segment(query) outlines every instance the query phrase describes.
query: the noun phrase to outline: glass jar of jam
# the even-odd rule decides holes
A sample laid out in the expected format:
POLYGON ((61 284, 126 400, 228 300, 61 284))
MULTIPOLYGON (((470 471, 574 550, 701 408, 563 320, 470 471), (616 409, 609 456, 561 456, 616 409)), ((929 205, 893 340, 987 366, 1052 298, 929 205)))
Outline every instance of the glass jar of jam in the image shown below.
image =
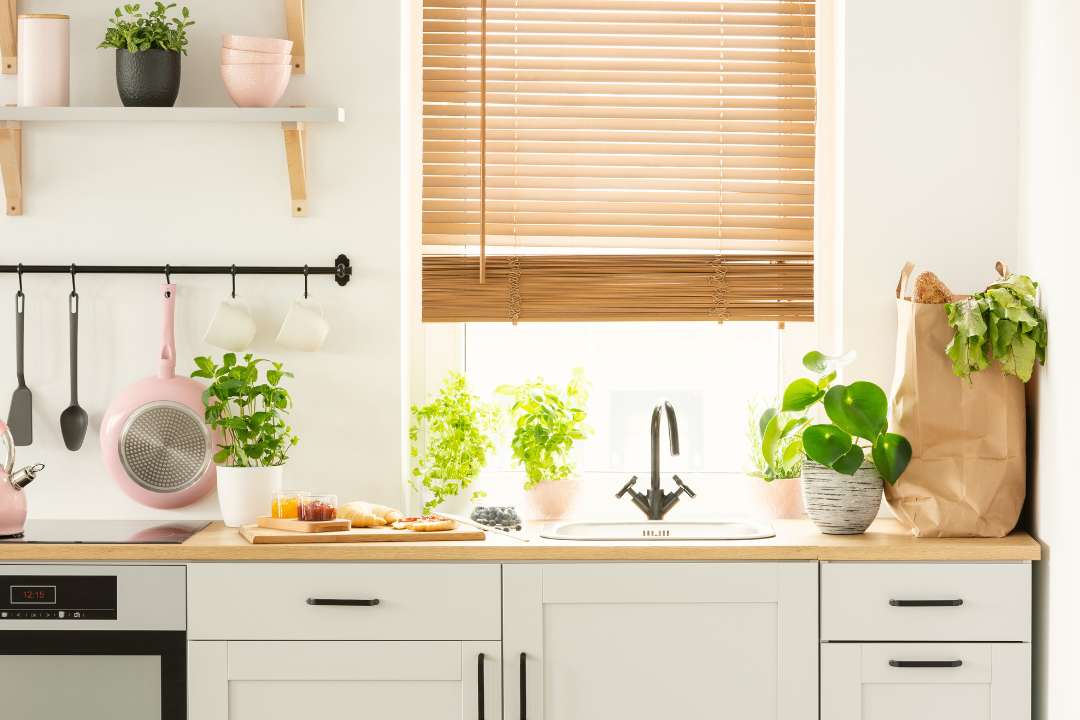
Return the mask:
POLYGON ((305 495, 300 498, 299 513, 299 519, 303 521, 325 521, 337 519, 337 495, 305 495))
POLYGON ((303 491, 274 491, 272 498, 272 509, 271 516, 276 519, 298 519, 300 507, 301 498, 309 494, 303 491))

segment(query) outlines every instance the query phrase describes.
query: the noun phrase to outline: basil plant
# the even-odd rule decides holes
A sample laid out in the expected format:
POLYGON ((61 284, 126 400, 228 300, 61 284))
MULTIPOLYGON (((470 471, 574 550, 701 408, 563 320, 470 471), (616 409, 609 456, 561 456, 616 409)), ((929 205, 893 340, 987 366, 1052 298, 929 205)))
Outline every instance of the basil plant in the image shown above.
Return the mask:
POLYGON ((804 367, 817 375, 817 379, 801 378, 790 383, 784 392, 780 408, 770 408, 761 416, 762 436, 762 455, 769 468, 775 461, 777 447, 792 447, 792 437, 800 438, 802 449, 807 458, 845 475, 852 475, 869 459, 883 479, 894 485, 911 460, 912 448, 909 441, 901 435, 888 432, 888 404, 885 392, 873 382, 859 381, 848 385, 836 384, 837 370, 855 358, 853 352, 832 358, 814 350, 802 358, 804 367), (820 403, 830 423, 814 424, 807 411, 820 403))

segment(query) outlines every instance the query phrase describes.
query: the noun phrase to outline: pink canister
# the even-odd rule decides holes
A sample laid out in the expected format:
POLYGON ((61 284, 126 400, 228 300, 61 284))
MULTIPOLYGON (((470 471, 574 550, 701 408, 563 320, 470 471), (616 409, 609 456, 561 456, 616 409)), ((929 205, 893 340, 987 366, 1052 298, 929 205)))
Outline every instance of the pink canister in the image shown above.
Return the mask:
POLYGON ((19 55, 18 90, 18 106, 68 106, 70 77, 69 16, 58 14, 27 14, 18 16, 18 51, 19 55))

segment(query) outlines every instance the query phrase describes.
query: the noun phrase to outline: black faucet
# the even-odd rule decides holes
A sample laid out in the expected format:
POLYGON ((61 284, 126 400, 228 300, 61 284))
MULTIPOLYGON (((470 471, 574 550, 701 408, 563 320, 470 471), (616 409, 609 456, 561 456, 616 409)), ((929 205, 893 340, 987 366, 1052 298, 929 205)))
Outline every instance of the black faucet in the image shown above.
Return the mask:
POLYGON ((676 474, 672 477, 678 488, 675 492, 666 492, 660 488, 660 465, 659 458, 661 410, 666 412, 669 435, 669 447, 671 455, 676 456, 680 455, 678 429, 675 412, 671 403, 665 400, 654 407, 651 422, 651 489, 643 493, 634 490, 633 486, 638 478, 634 475, 614 497, 619 498, 628 493, 635 505, 645 513, 649 520, 661 520, 679 500, 680 496, 684 493, 693 499, 696 495, 676 474))

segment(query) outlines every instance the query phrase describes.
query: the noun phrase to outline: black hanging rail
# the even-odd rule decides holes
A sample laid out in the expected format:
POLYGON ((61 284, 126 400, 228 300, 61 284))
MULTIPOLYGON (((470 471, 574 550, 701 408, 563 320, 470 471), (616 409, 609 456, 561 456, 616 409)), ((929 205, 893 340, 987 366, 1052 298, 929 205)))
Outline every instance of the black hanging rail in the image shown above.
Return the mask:
POLYGON ((0 265, 0 274, 153 274, 169 276, 174 275, 328 275, 333 276, 339 286, 346 286, 351 279, 352 271, 350 260, 345 254, 337 256, 332 266, 255 266, 223 265, 219 266, 163 265, 36 265, 30 264, 0 265))

